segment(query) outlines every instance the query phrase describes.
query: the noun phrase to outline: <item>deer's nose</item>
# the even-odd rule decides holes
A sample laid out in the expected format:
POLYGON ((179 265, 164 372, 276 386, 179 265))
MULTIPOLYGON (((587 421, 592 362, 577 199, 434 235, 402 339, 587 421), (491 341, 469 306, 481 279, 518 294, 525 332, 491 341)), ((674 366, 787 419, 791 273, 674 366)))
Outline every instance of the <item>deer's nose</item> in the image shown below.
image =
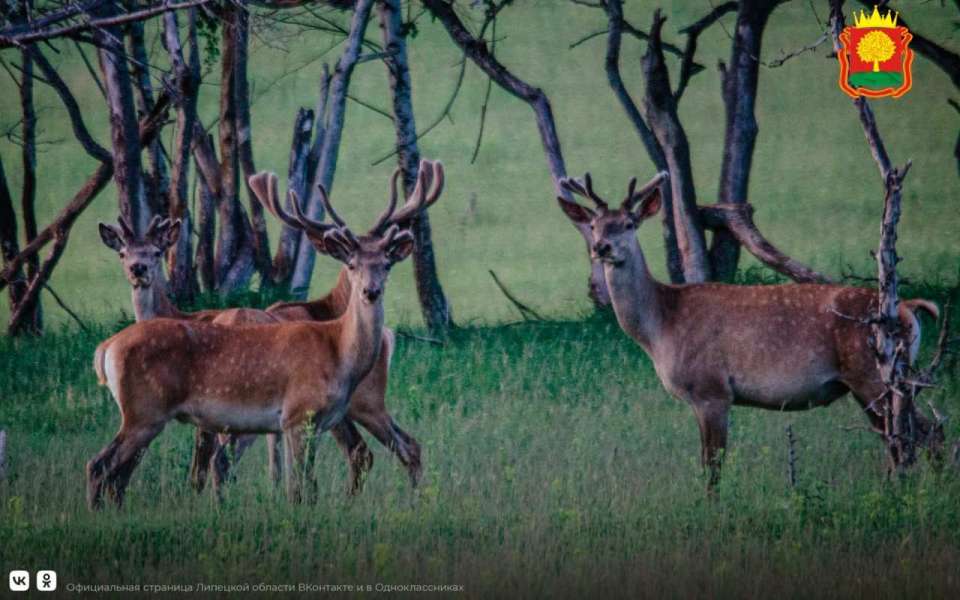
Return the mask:
POLYGON ((600 257, 606 257, 611 253, 612 249, 610 243, 606 242, 596 242, 593 246, 593 250, 596 255, 600 257))
POLYGON ((368 301, 373 302, 377 300, 382 294, 382 289, 378 287, 379 288, 364 288, 363 291, 364 296, 368 301))
POLYGON ((139 277, 145 275, 147 271, 147 266, 142 263, 134 263, 130 268, 132 275, 139 277))

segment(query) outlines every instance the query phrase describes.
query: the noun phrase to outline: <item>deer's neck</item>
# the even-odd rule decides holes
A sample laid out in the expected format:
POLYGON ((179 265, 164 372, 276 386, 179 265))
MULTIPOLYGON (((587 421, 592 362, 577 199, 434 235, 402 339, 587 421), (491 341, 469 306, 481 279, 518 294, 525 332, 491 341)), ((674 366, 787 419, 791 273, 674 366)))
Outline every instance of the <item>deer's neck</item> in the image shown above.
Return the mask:
POLYGON ((157 318, 180 318, 184 316, 169 299, 165 283, 158 277, 149 287, 133 287, 132 292, 132 300, 136 321, 142 321, 157 318))
POLYGON ((605 265, 605 274, 614 310, 620 326, 652 356, 660 339, 663 316, 660 304, 659 284, 650 273, 642 253, 638 251, 621 266, 605 265))
POLYGON ((347 309, 342 318, 342 335, 340 339, 340 355, 351 358, 351 369, 356 376, 356 382, 363 378, 375 364, 381 345, 384 311, 382 301, 382 297, 372 304, 362 300, 360 290, 356 289, 352 291, 347 309))
POLYGON ((335 319, 346 313, 351 301, 352 285, 348 277, 346 267, 342 267, 335 285, 324 297, 313 301, 305 302, 301 304, 314 319, 319 320, 335 319))

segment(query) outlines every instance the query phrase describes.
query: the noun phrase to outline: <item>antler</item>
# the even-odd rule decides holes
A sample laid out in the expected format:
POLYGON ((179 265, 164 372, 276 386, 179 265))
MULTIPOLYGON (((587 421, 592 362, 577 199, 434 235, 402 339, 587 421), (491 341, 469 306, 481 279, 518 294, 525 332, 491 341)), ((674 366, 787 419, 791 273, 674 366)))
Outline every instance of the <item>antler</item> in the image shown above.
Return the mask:
POLYGON ((132 229, 124 216, 121 214, 118 218, 118 223, 119 223, 124 243, 130 243, 135 240, 135 236, 132 229))
POLYGON ((600 209, 608 209, 608 204, 594 192, 592 185, 592 178, 588 171, 584 176, 584 184, 573 178, 567 177, 560 180, 560 185, 572 193, 591 199, 600 209))
POLYGON ((278 199, 278 179, 275 173, 261 172, 250 177, 248 182, 258 200, 276 217, 283 223, 292 229, 304 231, 311 239, 322 240, 325 233, 336 226, 311 219, 302 212, 298 195, 290 189, 289 193, 294 215, 290 215, 281 205, 278 199))
POLYGON ((638 191, 635 191, 637 181, 636 177, 632 178, 629 185, 627 194, 622 203, 622 208, 626 210, 632 210, 636 203, 643 199, 655 190, 665 181, 669 178, 669 174, 665 171, 659 172, 638 191))
POLYGON ((389 223, 390 218, 396 207, 399 195, 398 188, 398 181, 402 171, 398 166, 395 170, 391 178, 391 192, 389 204, 385 210, 379 215, 378 219, 370 231, 373 232, 378 232, 384 229, 389 223))
POLYGON ((369 233, 381 235, 392 225, 403 227, 423 210, 427 209, 438 199, 442 192, 445 180, 443 165, 438 161, 432 161, 423 159, 420 163, 418 171, 417 182, 415 188, 402 207, 394 213, 392 207, 395 203, 394 199, 396 195, 396 184, 399 172, 395 172, 392 181, 392 190, 391 205, 380 217, 369 233), (429 192, 426 188, 429 181, 429 192))

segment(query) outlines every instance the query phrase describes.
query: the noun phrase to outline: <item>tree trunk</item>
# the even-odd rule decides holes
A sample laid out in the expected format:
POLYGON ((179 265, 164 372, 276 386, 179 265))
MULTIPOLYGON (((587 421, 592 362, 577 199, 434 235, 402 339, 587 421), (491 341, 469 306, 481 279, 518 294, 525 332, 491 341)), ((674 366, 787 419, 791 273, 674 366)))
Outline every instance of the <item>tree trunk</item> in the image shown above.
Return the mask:
MULTIPOLYGON (((22 171, 21 213, 24 223, 25 240, 27 244, 36 239, 38 230, 35 212, 36 184, 36 117, 33 93, 33 59, 30 49, 21 50, 22 59, 20 93, 22 116, 21 141, 22 171)), ((39 297, 9 329, 11 335, 26 333, 39 335, 43 330, 42 307, 39 297)), ((40 270, 39 258, 35 255, 27 260, 26 276, 29 282, 35 280, 40 270)), ((32 3, 24 0, 22 7, 24 18, 28 15, 32 7, 32 3)), ((23 301, 26 297, 27 290, 16 307, 11 306, 11 313, 24 309, 23 301)))
MULTIPOLYGON (((149 58, 145 47, 144 26, 142 20, 130 24, 128 37, 131 75, 134 86, 136 106, 141 115, 149 114, 152 110, 154 102, 153 90, 149 70, 149 58)), ((169 179, 160 137, 146 147, 150 171, 145 183, 145 193, 151 214, 166 215, 168 211, 167 200, 169 185, 169 179)))
POLYGON ((689 283, 703 282, 710 279, 710 268, 706 251, 704 232, 700 221, 690 160, 689 145, 676 111, 676 101, 671 88, 662 50, 661 33, 665 19, 657 9, 654 14, 647 50, 642 59, 643 72, 646 83, 645 107, 648 122, 664 152, 669 171, 678 246, 682 258, 685 281, 689 283))
POLYGON ((247 182, 249 178, 256 173, 253 155, 249 87, 248 76, 249 14, 244 3, 237 15, 237 41, 235 77, 235 95, 237 110, 237 132, 239 147, 239 161, 243 174, 243 187, 246 191, 249 204, 251 228, 251 241, 256 269, 260 275, 262 287, 273 287, 274 279, 267 228, 262 205, 255 197, 247 182))
MULTIPOLYGON (((19 253, 19 246, 17 220, 12 198, 3 166, 2 157, 0 157, 0 251, 5 269, 19 253)), ((12 280, 8 290, 11 312, 13 312, 19 304, 26 290, 27 284, 22 268, 16 268, 11 272, 12 280)))
MULTIPOLYGON (((405 39, 402 29, 401 5, 399 0, 381 0, 378 8, 383 47, 387 57, 385 61, 392 94, 394 121, 396 132, 398 164, 402 171, 405 192, 408 196, 412 193, 416 183, 420 159, 412 100, 412 93, 405 39)), ((415 237, 414 262, 414 274, 423 317, 430 332, 434 335, 443 336, 453 324, 451 311, 437 274, 428 213, 424 211, 413 222, 412 231, 415 237)))
MULTIPOLYGON (((726 123, 724 147, 719 190, 719 202, 724 203, 746 203, 748 198, 748 184, 758 127, 755 116, 755 104, 757 92, 762 37, 767 20, 778 2, 774 0, 740 0, 736 28, 733 40, 729 67, 722 70, 722 95, 726 111, 726 123)), ((711 266, 714 280, 731 281, 736 273, 740 253, 737 239, 729 232, 721 229, 716 232, 711 243, 710 254, 711 266)))
MULTIPOLYGON (((300 108, 295 120, 288 166, 287 190, 296 194, 297 199, 305 198, 307 192, 308 170, 311 137, 314 127, 314 114, 312 110, 300 108)), ((278 246, 273 262, 274 284, 280 289, 289 291, 295 261, 301 240, 301 231, 282 225, 278 246)), ((292 210, 291 204, 292 200, 289 192, 285 202, 288 213, 292 210)))
MULTIPOLYGON (((114 170, 113 177, 116 185, 120 214, 124 216, 138 236, 142 236, 152 215, 144 194, 141 166, 141 149, 131 80, 122 43, 122 28, 115 26, 105 29, 94 29, 94 37, 98 43, 100 63, 105 87, 110 118, 114 170)), ((113 1, 105 5, 105 13, 97 16, 107 16, 117 13, 120 7, 113 1)))
MULTIPOLYGON (((607 0, 604 7, 608 15, 608 38, 605 67, 609 84, 641 140, 648 154, 658 171, 667 171, 669 167, 663 151, 655 136, 643 119, 639 109, 623 83, 619 65, 622 38, 623 18, 622 0, 607 0)), ((673 211, 672 186, 661 186, 662 196, 662 223, 668 274, 673 283, 684 283, 682 258, 679 251, 673 211)))
POLYGON ((248 287, 254 269, 251 226, 239 199, 239 148, 237 110, 237 65, 240 37, 240 16, 242 9, 229 4, 224 7, 221 21, 222 33, 221 55, 222 61, 219 132, 220 154, 219 218, 220 224, 216 258, 217 289, 222 297, 248 287))
POLYGON ((194 300, 199 290, 193 261, 192 240, 193 226, 188 199, 189 174, 193 137, 197 120, 197 107, 200 78, 200 63, 197 38, 195 9, 189 9, 187 33, 190 50, 189 63, 185 59, 179 35, 179 26, 175 10, 164 14, 164 44, 170 59, 173 74, 172 85, 176 92, 177 122, 172 151, 172 162, 168 202, 169 216, 182 221, 181 232, 177 243, 168 252, 169 287, 176 303, 188 303, 194 300))
MULTIPOLYGON (((345 46, 331 80, 327 115, 325 119, 318 115, 316 120, 324 122, 324 136, 321 154, 311 186, 311 193, 305 211, 312 219, 320 219, 323 215, 323 208, 319 196, 318 185, 322 184, 328 192, 332 193, 332 187, 343 129, 346 109, 346 96, 352 72, 360 53, 361 46, 368 22, 373 0, 357 0, 345 46)), ((311 244, 303 244, 299 246, 296 266, 291 284, 291 290, 295 297, 305 297, 308 291, 315 260, 315 252, 311 244)))
MULTIPOLYGON (((196 182, 199 195, 198 227, 198 238, 196 254, 196 267, 204 290, 209 293, 215 292, 217 288, 215 261, 216 208, 217 198, 210 188, 206 179, 200 174, 200 167, 198 163, 196 182)), ((208 142, 212 145, 212 139, 208 142)))
MULTIPOLYGON (((545 155, 557 195, 573 202, 572 196, 559 183, 567 174, 549 99, 543 91, 528 84, 514 75, 490 53, 485 41, 473 36, 458 17, 452 6, 443 0, 422 0, 430 14, 442 23, 453 41, 483 72, 505 91, 528 104, 534 111, 545 155)), ((589 281, 589 294, 596 307, 601 308, 610 306, 610 297, 601 263, 591 259, 591 273, 589 281)), ((592 236, 588 226, 577 226, 578 230, 589 248, 592 236)))

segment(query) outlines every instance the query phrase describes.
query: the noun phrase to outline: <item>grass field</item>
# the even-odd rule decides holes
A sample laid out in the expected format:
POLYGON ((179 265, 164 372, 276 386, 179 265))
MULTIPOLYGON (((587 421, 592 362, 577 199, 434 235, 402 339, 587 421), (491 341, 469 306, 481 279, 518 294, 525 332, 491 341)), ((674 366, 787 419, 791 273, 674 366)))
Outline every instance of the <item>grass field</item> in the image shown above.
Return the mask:
MULTIPOLYGON (((221 505, 208 493, 197 497, 186 483, 193 428, 172 424, 153 444, 132 482, 124 511, 89 514, 84 505, 83 464, 111 438, 120 419, 106 388, 97 388, 88 360, 100 336, 64 331, 42 342, 2 340, 3 421, 10 426, 11 477, 0 485, 0 566, 57 569, 62 583, 203 583, 460 584, 470 596, 575 597, 602 593, 630 597, 957 597, 960 554, 960 476, 922 466, 900 483, 886 480, 882 447, 873 434, 843 428, 864 423, 855 404, 845 399, 826 409, 792 414, 734 409, 730 449, 716 499, 707 499, 700 468, 697 427, 689 408, 664 393, 646 356, 602 315, 579 322, 536 323, 462 330, 443 349, 400 338, 387 399, 396 419, 424 445, 425 476, 421 487, 413 492, 400 465, 368 435, 376 460, 363 494, 353 500, 346 497, 346 466, 329 435, 319 448, 319 495, 314 504, 291 507, 265 474, 265 444, 259 444, 242 461, 221 505), (796 437, 798 486, 788 486, 786 428, 790 424, 796 437)), ((945 386, 928 396, 952 414, 958 414, 956 365, 945 386)), ((956 419, 947 434, 956 440, 956 419)))
MULTIPOLYGON (((0 569, 56 569, 61 583, 204 584, 461 584, 468 596, 546 597, 960 598, 960 480, 956 469, 934 470, 925 462, 900 481, 886 478, 883 448, 849 398, 826 409, 790 414, 735 408, 723 478, 713 500, 705 495, 696 422, 689 408, 663 391, 649 360, 609 316, 591 314, 586 296, 587 261, 581 239, 555 206, 532 115, 526 106, 494 88, 479 160, 470 162, 486 80, 469 64, 463 89, 449 119, 420 141, 423 155, 445 161, 448 189, 431 213, 442 281, 460 326, 442 348, 400 336, 386 401, 394 416, 424 447, 423 485, 413 491, 397 461, 367 434, 376 462, 361 496, 348 498, 346 464, 328 435, 319 450, 320 489, 313 503, 292 507, 268 479, 262 442, 242 460, 221 504, 186 483, 194 429, 173 423, 153 444, 134 477, 124 510, 90 514, 84 505, 83 464, 114 436, 119 414, 106 388, 98 388, 91 364, 95 344, 127 323, 132 309, 117 257, 98 240, 96 222, 117 216, 110 189, 79 219, 51 285, 80 313, 91 332, 80 331, 48 297, 44 304, 51 330, 41 340, 0 338, 0 427, 8 430, 9 475, 0 481, 0 569), (488 268, 551 321, 511 324, 517 315, 487 275, 488 268), (798 484, 791 488, 787 479, 787 425, 796 437, 798 484), (464 218, 471 194, 478 198, 476 218, 464 218)), ((868 252, 877 242, 883 190, 854 109, 836 85, 837 65, 822 46, 777 68, 761 68, 758 119, 761 127, 750 188, 759 226, 784 251, 826 272, 875 270, 868 252)), ((600 12, 557 1, 527 0, 507 9, 498 27, 497 55, 520 75, 550 93, 570 172, 592 171, 603 193, 620 195, 630 175, 652 175, 652 166, 605 83, 602 37, 570 51, 569 44, 605 25, 600 12)), ((881 130, 896 163, 912 158, 898 246, 911 282, 903 294, 943 301, 957 277, 960 219, 955 145, 958 116, 944 100, 957 92, 943 73, 917 57, 913 90, 900 100, 873 102, 881 130)), ((326 35, 262 29, 252 57, 254 150, 258 167, 284 173, 295 108, 313 105, 322 60, 334 61, 340 49, 326 35)), ((392 147, 392 123, 351 103, 333 197, 347 219, 371 219, 382 207, 392 164, 369 165, 392 147)), ((731 16, 701 37, 698 58, 708 69, 694 78, 681 104, 702 203, 713 201, 719 173, 723 124, 716 59, 728 59, 731 16)), ((92 170, 75 145, 56 97, 39 87, 41 133, 39 218, 46 223, 92 170)), ((439 114, 453 88, 460 57, 439 25, 423 17, 410 49, 417 120, 421 130, 439 114)), ((807 2, 790 2, 776 9, 765 38, 764 60, 814 41, 822 32, 807 2)), ((386 295, 388 325, 421 329, 409 264, 396 268, 386 295)), ((103 101, 70 50, 54 58, 81 97, 87 122, 107 142, 103 101)), ((914 2, 900 7, 914 28, 955 50, 958 35, 940 2, 914 2)), ((960 370, 949 360, 939 387, 924 394, 949 415, 948 442, 960 437, 960 370)), ((388 106, 383 66, 373 61, 358 68, 351 93, 377 106, 388 106)), ((664 2, 669 37, 711 9, 708 1, 664 2)), ((625 39, 623 71, 632 92, 642 95, 638 61, 643 45, 625 39)), ((648 224, 639 235, 656 276, 664 277, 660 231, 648 224)), ((0 139, 0 151, 13 189, 19 189, 16 146, 0 139)), ((338 266, 321 258, 313 283, 314 295, 328 290, 338 266)), ((19 118, 15 93, 0 94, 0 126, 5 129, 19 118)), ((627 5, 629 20, 645 29, 655 3, 637 0, 627 5)), ((210 82, 203 112, 207 124, 215 117, 216 86, 210 82)), ((929 354, 935 324, 926 320, 925 354, 929 354)))

